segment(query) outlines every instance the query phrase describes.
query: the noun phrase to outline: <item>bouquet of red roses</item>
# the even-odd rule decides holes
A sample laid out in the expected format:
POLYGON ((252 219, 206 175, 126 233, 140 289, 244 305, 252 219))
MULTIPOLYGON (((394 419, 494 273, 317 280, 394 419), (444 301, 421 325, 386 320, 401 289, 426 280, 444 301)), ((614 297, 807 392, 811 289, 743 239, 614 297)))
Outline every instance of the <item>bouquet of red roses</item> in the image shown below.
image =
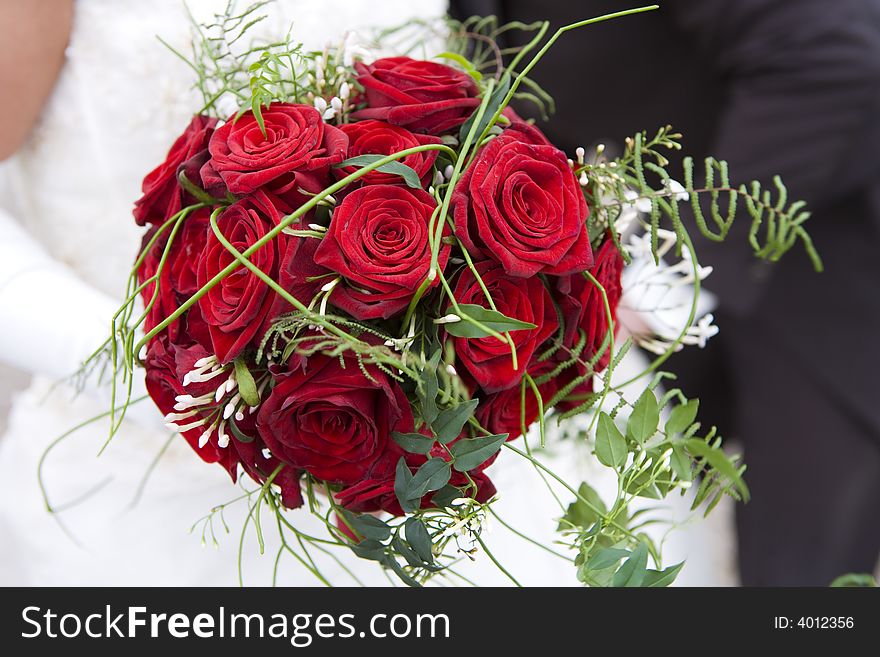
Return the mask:
MULTIPOLYGON (((667 584, 678 570, 661 570, 657 552, 629 521, 625 505, 635 496, 662 497, 704 475, 697 502, 726 494, 745 496, 739 463, 721 452, 714 430, 697 437, 696 404, 673 391, 658 400, 653 379, 639 399, 599 411, 615 388, 609 376, 595 377, 619 361, 614 329, 624 263, 632 255, 621 243, 622 218, 636 216, 635 198, 647 203, 645 225, 656 257, 658 236, 672 235, 699 269, 677 207, 682 195, 696 197, 691 163, 686 187, 672 185, 659 149, 677 147, 677 135, 664 128, 653 139, 637 134, 619 159, 569 157, 508 106, 515 98, 538 96, 526 75, 541 55, 523 59, 543 40, 547 25, 532 26, 536 36, 506 64, 490 58, 471 33, 495 22, 454 28, 460 47, 441 62, 403 58, 353 59, 342 49, 306 54, 294 46, 270 46, 255 60, 243 58, 218 74, 220 88, 172 146, 165 161, 147 176, 133 215, 147 228, 118 331, 125 369, 142 363, 150 397, 200 458, 259 484, 250 501, 283 514, 324 492, 334 521, 326 523, 333 540, 395 571, 406 583, 418 584, 440 569, 447 544, 465 530, 480 544, 479 520, 496 492, 487 472, 504 447, 543 467, 527 446, 515 444, 536 423, 543 443, 546 417, 590 413, 596 458, 619 473, 621 496, 606 506, 587 485, 567 486, 575 498, 561 524, 583 581, 617 583, 627 577, 667 584), (239 107, 221 120, 215 101, 226 93, 239 107), (146 306, 142 318, 132 321, 137 295, 146 306), (659 176, 660 189, 647 186, 647 169, 659 176), (664 429, 659 425, 662 407, 672 409, 664 429), (672 223, 666 232, 658 226, 663 215, 672 223), (614 421, 630 414, 624 432, 614 421), (646 569, 649 551, 659 569, 646 569)), ((778 256, 801 232, 796 213, 779 208, 766 220, 778 222, 763 255, 778 256)), ((721 188, 765 208, 759 193, 730 187, 723 163, 711 162, 722 178, 717 191, 709 185, 718 235, 725 236, 730 219, 715 217, 721 188)), ((688 340, 686 328, 659 360, 688 340)), ((695 202, 701 230, 708 223, 695 202)))

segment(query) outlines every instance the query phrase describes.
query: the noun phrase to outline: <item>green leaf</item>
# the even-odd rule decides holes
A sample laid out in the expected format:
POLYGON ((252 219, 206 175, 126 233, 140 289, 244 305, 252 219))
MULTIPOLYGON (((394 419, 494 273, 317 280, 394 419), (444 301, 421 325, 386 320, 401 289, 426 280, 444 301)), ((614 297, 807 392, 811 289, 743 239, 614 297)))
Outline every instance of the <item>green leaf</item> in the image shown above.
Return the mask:
MULTIPOLYGON (((417 173, 410 167, 398 161, 392 161, 378 167, 375 171, 401 176, 409 187, 416 188, 422 188, 421 182, 417 173)), ((366 154, 353 157, 348 159, 335 166, 339 168, 352 166, 361 168, 372 164, 388 156, 387 155, 373 154, 366 154)))
POLYGON ((497 434, 473 439, 462 439, 452 445, 451 450, 454 460, 453 468, 460 472, 467 472, 479 466, 500 450, 509 434, 497 434))
POLYGON ((590 555, 587 561, 586 568, 589 570, 601 570, 615 565, 623 558, 631 554, 629 550, 618 548, 603 548, 590 555))
POLYGON ((412 453, 427 455, 430 451, 434 443, 434 439, 417 433, 406 433, 392 432, 391 437, 397 444, 407 452, 412 453))
POLYGON ((425 564, 432 564, 434 560, 432 549, 432 543, 430 535, 424 523, 418 518, 411 517, 406 522, 404 528, 406 538, 412 548, 425 564))
POLYGON ((670 437, 675 434, 684 432, 695 420, 697 415, 699 404, 699 399, 693 399, 682 405, 677 406, 673 408, 667 421, 665 427, 666 434, 670 437))
POLYGON ((579 498, 570 504, 563 518, 563 522, 559 524, 559 530, 568 529, 568 522, 575 527, 588 528, 596 524, 600 517, 606 513, 607 509, 603 501, 596 491, 584 481, 578 488, 579 498), (589 505, 582 501, 587 500, 589 505), (596 508, 602 513, 597 513, 596 508))
POLYGON ((646 389, 637 401, 634 406, 627 425, 627 432, 630 437, 641 445, 656 433, 659 423, 659 409, 656 397, 651 389, 646 389))
POLYGON ((609 467, 618 468, 625 463, 628 453, 626 441, 611 417, 604 412, 600 412, 597 426, 595 451, 600 462, 609 467))
POLYGON ((358 543, 350 546, 357 556, 368 560, 381 561, 385 558, 385 546, 381 543, 373 539, 366 539, 358 543))
POLYGON ((415 498, 408 493, 413 479, 414 478, 404 458, 402 456, 397 463, 395 476, 394 491, 397 499, 402 508, 406 512, 412 512, 419 508, 421 495, 415 498))
POLYGON ((390 536, 391 528, 383 521, 370 514, 356 514, 344 509, 343 512, 345 519, 354 530, 366 539, 373 539, 379 541, 384 541, 390 536))
POLYGON ((460 65, 468 75, 470 75, 475 81, 480 82, 483 77, 482 73, 476 69, 472 63, 468 59, 457 53, 451 52, 444 52, 434 56, 437 58, 442 58, 454 61, 460 65))
POLYGON ((672 453, 670 459, 670 465, 672 470, 679 479, 686 481, 692 481, 692 462, 685 453, 683 448, 677 444, 673 444, 672 449, 672 453))
POLYGON ((831 582, 830 587, 836 588, 847 587, 861 587, 874 588, 878 586, 877 582, 871 574, 863 573, 847 573, 836 578, 831 582))
POLYGON ((397 536, 392 539, 391 544, 392 548, 404 558, 410 566, 419 567, 423 565, 421 558, 416 554, 414 550, 397 536))
POLYGON ((628 559, 624 562, 614 575, 612 582, 612 586, 617 587, 640 587, 645 578, 648 554, 648 549, 646 543, 639 543, 639 544, 628 559))
MULTIPOLYGON (((499 107, 503 102, 511 86, 511 78, 510 74, 506 72, 502 77, 492 94, 487 104, 480 122, 474 132, 474 139, 478 139, 499 107)), ((477 108, 474 112, 461 127, 459 134, 459 138, 462 144, 470 132, 476 118, 479 108, 477 108)))
POLYGON ((401 565, 395 559, 388 557, 383 563, 397 574, 398 577, 408 586, 414 588, 421 588, 422 585, 405 571, 401 565))
POLYGON ((441 458, 431 458, 422 465, 413 476, 408 485, 405 494, 408 499, 413 500, 420 500, 422 496, 428 492, 440 489, 448 482, 451 475, 450 463, 441 458))
POLYGON ((457 311, 449 310, 462 317, 461 321, 444 324, 447 333, 456 337, 471 338, 487 337, 490 333, 470 322, 466 318, 474 320, 486 327, 499 333, 518 330, 528 330, 536 328, 535 324, 508 317, 499 312, 474 304, 460 304, 457 311))
POLYGON ((436 403, 436 399, 439 389, 437 370, 441 356, 441 350, 438 348, 427 361, 422 371, 422 386, 418 392, 421 403, 423 419, 430 425, 436 418, 438 413, 438 409, 436 403))
POLYGON ((744 501, 748 502, 749 496, 749 490, 739 473, 737 468, 720 448, 712 447, 702 440, 694 438, 685 441, 686 448, 694 455, 705 459, 711 467, 728 480, 733 483, 742 496, 744 501))
POLYGON ((432 501, 436 506, 441 508, 450 506, 453 500, 463 497, 462 491, 456 487, 448 484, 433 494, 432 501))
POLYGON ((645 577, 641 585, 643 587, 667 587, 673 582, 684 565, 684 561, 660 571, 650 569, 646 571, 645 577))
POLYGON ((260 403, 260 399, 254 379, 249 370, 243 358, 239 357, 234 360, 234 366, 237 385, 243 401, 249 406, 258 406, 260 403))
POLYGON ((663 496, 656 485, 652 480, 651 472, 646 470, 641 472, 635 477, 628 482, 625 488, 626 492, 646 498, 660 500, 663 496))
POLYGON ((438 441, 444 444, 449 443, 460 435, 464 425, 473 414, 479 402, 477 398, 459 403, 456 407, 446 409, 440 412, 431 426, 438 441))
POLYGON ((228 426, 236 439, 237 440, 242 443, 249 443, 254 442, 255 438, 244 433, 238 428, 234 420, 234 418, 230 418, 228 422, 228 426))

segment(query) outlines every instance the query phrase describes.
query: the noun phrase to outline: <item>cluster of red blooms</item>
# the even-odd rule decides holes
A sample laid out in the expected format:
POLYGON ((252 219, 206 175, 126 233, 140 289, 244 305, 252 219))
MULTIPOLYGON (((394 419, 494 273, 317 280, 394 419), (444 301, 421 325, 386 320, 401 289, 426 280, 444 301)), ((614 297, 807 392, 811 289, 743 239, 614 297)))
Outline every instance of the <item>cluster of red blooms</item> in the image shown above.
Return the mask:
MULTIPOLYGON (((449 458, 447 449, 435 449, 428 455, 406 453, 391 437, 392 432, 413 433, 424 429, 413 393, 376 366, 367 365, 368 378, 352 356, 293 355, 282 364, 256 364, 256 350, 275 319, 294 308, 247 268, 237 267, 149 342, 145 363, 150 396, 205 461, 221 463, 235 479, 240 469, 261 483, 273 472, 287 507, 300 506, 303 472, 334 486, 338 502, 354 511, 402 512, 394 493, 395 466, 402 456, 413 470, 430 457, 449 458), (237 388, 235 360, 260 373, 258 406, 247 406, 237 388)), ((481 102, 479 87, 469 75, 441 64, 400 57, 357 64, 358 106, 344 125, 330 125, 313 106, 278 102, 263 109, 261 123, 248 111, 219 125, 216 119, 197 115, 172 147, 165 162, 147 176, 134 212, 138 224, 150 226, 138 274, 149 309, 145 329, 153 329, 235 260, 210 227, 210 212, 221 207, 216 227, 238 251, 246 250, 314 195, 358 168, 338 165, 357 155, 393 153, 419 145, 440 143, 441 137, 458 130, 481 102), (190 210, 179 223, 169 220, 196 202, 194 187, 181 185, 181 176, 218 202, 190 210)), ((576 377, 584 378, 557 407, 570 407, 590 389, 589 362, 606 342, 607 316, 601 293, 583 273, 588 270, 604 287, 613 313, 619 299, 622 258, 610 239, 591 245, 587 229, 588 205, 567 157, 537 129, 506 109, 503 130, 484 144, 456 184, 438 261, 458 303, 488 306, 484 285, 498 312, 536 327, 509 332, 519 360, 515 370, 509 345, 493 337, 465 338, 439 333, 455 349, 454 371, 479 404, 475 418, 492 434, 522 435, 521 384, 526 373, 541 382, 538 388, 545 404, 576 377), (480 277, 461 259, 464 248, 480 277)), ((331 214, 308 214, 291 227, 303 230, 322 222, 322 237, 281 233, 253 253, 249 260, 307 307, 329 280, 339 279, 327 298, 332 311, 401 335, 401 321, 417 289, 426 281, 431 261, 428 224, 438 204, 429 189, 437 174, 437 150, 426 150, 400 160, 420 177, 422 188, 412 188, 397 174, 372 170, 337 194, 331 214)), ((464 488, 469 477, 478 487, 472 495, 482 501, 495 492, 484 471, 488 461, 466 474, 454 471, 450 484, 464 488)), ((452 311, 434 279, 418 310, 436 319, 452 311)), ((540 405, 531 390, 525 396, 525 424, 536 421, 540 405)), ((598 372, 608 363, 606 355, 591 368, 598 372)))

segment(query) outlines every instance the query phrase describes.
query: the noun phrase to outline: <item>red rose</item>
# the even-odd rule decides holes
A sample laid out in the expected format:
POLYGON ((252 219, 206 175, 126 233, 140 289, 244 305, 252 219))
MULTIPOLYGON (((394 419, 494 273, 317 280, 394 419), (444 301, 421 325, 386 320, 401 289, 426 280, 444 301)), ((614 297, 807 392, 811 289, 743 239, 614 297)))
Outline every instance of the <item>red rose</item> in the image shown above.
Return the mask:
MULTIPOLYGON (((196 269, 198 258, 204 247, 207 237, 209 212, 206 208, 190 212, 178 229, 159 278, 159 289, 156 295, 156 282, 149 283, 142 289, 141 294, 145 307, 153 302, 145 320, 145 329, 149 331, 178 309, 181 303, 198 289, 196 282, 196 269)), ((143 255, 143 259, 138 270, 138 281, 141 285, 157 273, 160 262, 166 248, 171 228, 167 228, 153 244, 149 251, 143 255)), ((181 321, 177 320, 168 326, 167 330, 172 341, 177 343, 181 327, 181 321)), ((159 228, 154 227, 145 234, 142 244, 142 253, 159 228)))
MULTIPOLYGON (((404 310, 409 304, 414 292, 425 280, 430 267, 429 220, 436 207, 435 199, 424 190, 388 185, 369 185, 349 193, 334 211, 330 225, 315 254, 315 262, 340 274, 344 278, 332 291, 330 302, 358 319, 388 318, 404 310)), ((439 252, 439 266, 445 267, 451 246, 444 244, 439 252)))
MULTIPOLYGON (((198 301, 208 327, 215 354, 224 363, 231 361, 257 339, 275 299, 275 293, 261 280, 244 266, 240 267, 219 282, 198 301)), ((241 253, 278 225, 281 216, 269 197, 260 191, 228 207, 217 219, 218 227, 227 240, 241 253)), ((198 263, 197 286, 202 287, 235 259, 211 231, 198 263)), ((289 237, 282 233, 254 253, 249 260, 276 281, 283 254, 286 250, 289 237)))
POLYGON ((300 482, 302 471, 283 463, 267 449, 259 435, 256 425, 256 416, 246 412, 243 420, 234 420, 239 434, 246 436, 250 440, 244 441, 238 440, 238 436, 233 436, 230 443, 235 449, 243 470, 256 482, 263 485, 279 466, 283 466, 274 477, 273 483, 280 488, 283 505, 290 509, 302 506, 303 500, 300 482))
POLYGON ((364 89, 367 107, 355 113, 353 117, 359 119, 377 119, 406 127, 412 131, 437 135, 452 130, 465 122, 479 104, 477 85, 469 75, 438 63, 402 57, 393 57, 378 60, 368 65, 358 62, 354 63, 358 73, 358 81, 364 89))
MULTIPOLYGON (((476 418, 485 429, 494 434, 508 433, 508 440, 513 440, 521 436, 523 419, 527 429, 539 416, 539 404, 531 387, 527 383, 525 391, 525 413, 523 418, 522 409, 522 392, 521 385, 516 385, 507 389, 486 396, 481 400, 476 412, 476 418)), ((545 413, 550 410, 546 406, 557 390, 559 385, 554 378, 547 382, 537 386, 540 394, 545 413)), ((535 372, 530 372, 535 379, 539 375, 535 372)))
POLYGON ((349 140, 342 131, 324 123, 320 113, 313 107, 297 104, 273 103, 262 111, 265 136, 252 112, 246 112, 236 119, 232 117, 214 132, 209 144, 211 159, 207 165, 214 170, 233 194, 248 194, 287 173, 294 172, 312 173, 325 170, 344 159, 349 140))
MULTIPOLYGON (((457 357, 470 375, 485 392, 490 393, 509 388, 519 383, 526 368, 539 346, 558 329, 558 321, 554 306, 548 291, 539 276, 522 279, 510 278, 496 263, 484 262, 475 266, 490 294, 497 310, 508 317, 535 324, 536 328, 511 331, 510 335, 516 347, 518 369, 514 370, 509 344, 491 336, 480 338, 452 338, 457 357)), ((459 304, 477 304, 488 308, 489 304, 480 285, 470 269, 466 268, 462 272, 454 290, 455 298, 459 304)), ((455 312, 450 306, 447 313, 455 312)))
MULTIPOLYGON (((339 126, 349 138, 348 158, 371 154, 390 155, 411 148, 428 144, 438 144, 442 140, 432 136, 412 133, 404 128, 373 119, 339 126)), ((438 151, 424 151, 406 156, 398 161, 414 170, 424 186, 430 182, 432 168, 438 151)), ((399 175, 373 171, 360 178, 358 183, 367 184, 392 184, 401 185, 406 184, 399 175)), ((352 166, 334 169, 337 178, 342 178, 356 171, 358 167, 352 166)))
MULTIPOLYGON (((185 388, 182 384, 184 376, 194 368, 194 363, 199 359, 208 355, 207 351, 199 345, 188 345, 172 344, 165 334, 161 334, 149 342, 145 364, 146 372, 145 382, 147 391, 160 411, 165 415, 175 412, 176 396, 186 394, 201 395, 210 387, 210 383, 196 384, 185 388)), ((235 482, 237 474, 238 457, 236 451, 228 446, 224 448, 219 447, 217 432, 213 431, 207 442, 200 447, 199 442, 208 425, 207 424, 180 432, 200 458, 209 463, 220 463, 235 482)), ((199 415, 193 418, 179 421, 182 426, 199 419, 199 415)))
POLYGON ((587 269, 593 262, 586 224, 588 210, 583 193, 564 153, 549 144, 537 129, 523 124, 514 124, 482 148, 473 164, 465 171, 453 193, 455 233, 469 251, 498 261, 510 276, 529 277, 539 273, 562 275, 587 269))
POLYGON ((337 358, 315 353, 300 367, 277 375, 275 387, 258 412, 257 426, 261 437, 274 455, 283 461, 320 479, 335 483, 351 484, 372 478, 385 478, 392 472, 402 451, 390 437, 392 431, 411 432, 414 426, 410 405, 400 386, 375 366, 366 365, 371 378, 366 377, 353 357, 346 358, 344 369, 337 358))
POLYGON ((179 211, 182 207, 184 193, 180 187, 177 178, 178 168, 187 160, 200 151, 206 148, 218 120, 205 116, 195 115, 183 134, 174 143, 168 153, 164 162, 148 174, 144 179, 142 185, 143 196, 135 203, 133 214, 139 226, 149 223, 162 223, 179 211))
MULTIPOLYGON (((572 351, 581 339, 585 339, 585 346, 578 357, 581 362, 571 368, 580 376, 588 371, 584 363, 588 363, 602 348, 608 332, 608 324, 605 306, 601 293, 592 282, 581 273, 577 273, 557 279, 558 301, 565 325, 562 347, 554 358, 560 361, 571 360, 572 351)), ((590 272, 603 287, 607 296, 612 319, 616 319, 616 311, 622 293, 621 278, 624 261, 614 242, 609 237, 596 252, 596 261, 590 272)), ((594 372, 601 372, 610 362, 610 345, 606 343, 604 352, 594 366, 594 372)), ((580 394, 592 392, 592 378, 574 389, 571 394, 580 394)), ((566 409, 572 405, 561 404, 560 408, 566 409)))

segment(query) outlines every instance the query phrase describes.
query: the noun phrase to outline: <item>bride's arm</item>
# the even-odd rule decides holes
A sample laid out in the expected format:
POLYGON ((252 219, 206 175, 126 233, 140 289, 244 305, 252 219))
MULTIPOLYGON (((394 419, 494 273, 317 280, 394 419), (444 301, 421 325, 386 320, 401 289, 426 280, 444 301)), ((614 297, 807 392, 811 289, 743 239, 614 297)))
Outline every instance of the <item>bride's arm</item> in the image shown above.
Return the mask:
POLYGON ((109 335, 109 322, 118 304, 107 296, 84 283, 69 269, 52 259, 34 239, 28 234, 6 213, 0 210, 0 326, 0 360, 26 371, 62 378, 74 372, 82 362, 109 335))
POLYGON ((68 41, 72 18, 73 0, 40 0, 36 2, 23 2, 19 0, 0 0, 0 85, 5 97, 15 101, 0 103, 0 160, 5 159, 15 152, 27 137, 53 87, 64 60, 64 51, 68 41))
MULTIPOLYGON (((30 373, 46 375, 54 379, 64 379, 75 373, 82 363, 110 335, 110 320, 119 305, 117 301, 80 280, 73 271, 51 258, 45 251, 11 216, 0 209, 0 361, 30 373)), ((151 429, 162 427, 161 416, 150 403, 140 403, 130 408, 125 417, 151 429)), ((111 395, 109 384, 96 385, 94 378, 86 391, 109 406, 111 395)), ((142 369, 136 369, 133 384, 133 398, 141 397, 145 392, 142 369)))
MULTIPOLYGON (((62 379, 74 373, 82 363, 110 334, 110 320, 119 303, 79 279, 73 271, 55 260, 7 213, 0 209, 0 361, 28 372, 62 379)), ((26 139, 53 87, 62 63, 70 29, 73 0, 42 0, 35 2, 0 0, 0 86, 15 102, 0 103, 0 160, 12 155, 26 139)), ((126 416, 150 427, 158 426, 159 415, 147 404, 138 404, 126 416)), ((135 380, 135 396, 144 392, 140 374, 135 380)), ((109 396, 105 387, 92 392, 104 398, 109 396)))

